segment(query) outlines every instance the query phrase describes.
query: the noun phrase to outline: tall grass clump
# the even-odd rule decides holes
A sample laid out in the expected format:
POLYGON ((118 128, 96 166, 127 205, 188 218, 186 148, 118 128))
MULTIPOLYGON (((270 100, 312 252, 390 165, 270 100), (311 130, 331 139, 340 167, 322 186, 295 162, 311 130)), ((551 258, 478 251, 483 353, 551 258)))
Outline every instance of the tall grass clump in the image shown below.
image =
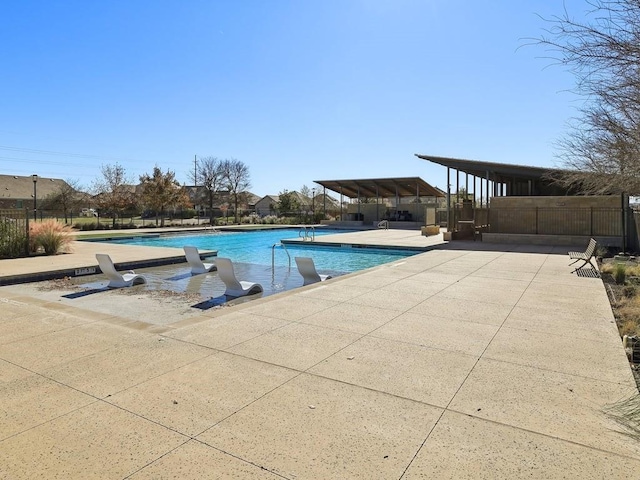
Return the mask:
POLYGON ((616 264, 613 270, 613 276, 616 283, 620 285, 624 284, 626 280, 626 266, 623 264, 616 264))
POLYGON ((640 394, 636 394, 613 405, 610 405, 605 409, 606 413, 621 425, 629 436, 637 440, 640 440, 640 394))
POLYGON ((51 219, 40 222, 35 222, 30 224, 29 240, 31 252, 36 253, 41 247, 46 255, 53 255, 69 251, 70 244, 75 239, 74 230, 68 225, 57 222, 56 220, 51 219))
POLYGON ((26 235, 25 228, 12 219, 0 217, 0 258, 16 258, 25 255, 26 235))

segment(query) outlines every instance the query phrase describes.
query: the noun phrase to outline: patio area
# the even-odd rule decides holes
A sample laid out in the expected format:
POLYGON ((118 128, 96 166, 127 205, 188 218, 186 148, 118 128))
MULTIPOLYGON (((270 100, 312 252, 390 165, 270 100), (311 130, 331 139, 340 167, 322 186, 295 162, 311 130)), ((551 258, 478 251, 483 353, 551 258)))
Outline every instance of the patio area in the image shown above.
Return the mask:
MULTIPOLYGON (((328 479, 631 478, 640 468, 640 443, 628 436, 603 410, 637 392, 601 279, 572 275, 566 247, 500 245, 477 242, 444 243, 414 231, 375 230, 334 237, 333 242, 430 246, 431 250, 405 259, 284 293, 185 316, 173 322, 153 322, 162 312, 130 309, 116 300, 122 295, 95 295, 91 302, 77 302, 54 289, 39 293, 32 284, 0 286, 0 478, 200 479, 207 478, 328 479)), ((50 260, 74 269, 85 264, 70 254, 50 260)), ((101 245, 87 243, 79 247, 88 260, 101 245)), ((137 249, 126 260, 158 254, 137 249)), ((144 287, 134 287, 128 301, 144 295, 144 287)))

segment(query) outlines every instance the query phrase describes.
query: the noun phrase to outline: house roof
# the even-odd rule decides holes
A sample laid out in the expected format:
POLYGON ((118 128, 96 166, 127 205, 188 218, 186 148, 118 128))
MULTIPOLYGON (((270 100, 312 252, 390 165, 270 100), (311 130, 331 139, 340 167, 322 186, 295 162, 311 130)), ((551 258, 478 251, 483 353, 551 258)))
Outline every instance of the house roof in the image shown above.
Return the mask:
MULTIPOLYGON (((19 200, 32 199, 34 191, 34 184, 32 176, 24 176, 0 175, 0 199, 15 199, 19 200)), ((65 181, 61 179, 57 179, 38 177, 36 184, 36 192, 38 199, 42 199, 60 190, 62 186, 67 185, 65 181)))
POLYGON ((265 200, 268 201, 278 202, 279 200, 279 195, 265 195, 265 196, 259 199, 257 203, 265 201, 265 200))
POLYGON ((328 189, 346 196, 352 198, 366 197, 370 198, 379 197, 387 198, 392 197, 414 197, 418 196, 425 197, 444 197, 445 193, 436 187, 434 187, 419 177, 401 177, 397 178, 361 179, 335 180, 318 180, 313 181, 328 189))

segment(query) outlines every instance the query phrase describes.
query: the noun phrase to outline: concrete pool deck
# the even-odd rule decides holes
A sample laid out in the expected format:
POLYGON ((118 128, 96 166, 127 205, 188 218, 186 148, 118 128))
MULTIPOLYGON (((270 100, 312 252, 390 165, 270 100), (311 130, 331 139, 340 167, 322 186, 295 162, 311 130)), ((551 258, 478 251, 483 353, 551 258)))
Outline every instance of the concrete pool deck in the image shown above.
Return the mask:
MULTIPOLYGON (((606 407, 637 392, 601 279, 572 275, 565 247, 524 247, 465 242, 447 244, 414 231, 381 230, 355 233, 358 243, 428 243, 434 249, 396 262, 225 309, 205 312, 157 330, 141 328, 139 316, 123 311, 111 296, 112 314, 77 307, 72 300, 32 294, 21 285, 0 286, 0 479, 45 478, 157 479, 247 478, 326 479, 631 478, 640 468, 640 446, 602 412, 606 407)), ((74 256, 106 251, 118 262, 161 253, 149 248, 86 243, 74 254, 23 260, 22 269, 49 268, 49 260, 76 266, 74 256)), ((8 270, 2 260, 0 275, 8 270)), ((337 243, 352 243, 344 236, 337 243)))

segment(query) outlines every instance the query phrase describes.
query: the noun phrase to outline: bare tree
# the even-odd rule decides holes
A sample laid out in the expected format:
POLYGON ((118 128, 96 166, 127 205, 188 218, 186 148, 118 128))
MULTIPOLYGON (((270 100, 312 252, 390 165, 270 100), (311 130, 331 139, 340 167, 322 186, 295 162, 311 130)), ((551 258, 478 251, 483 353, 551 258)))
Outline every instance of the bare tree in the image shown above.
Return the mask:
POLYGON ((156 164, 151 175, 147 174, 140 176, 140 180, 142 188, 142 199, 145 205, 155 211, 156 221, 156 226, 158 223, 158 217, 160 217, 161 226, 164 226, 165 212, 168 207, 184 206, 188 205, 188 197, 185 190, 175 178, 175 172, 168 170, 165 174, 156 164))
POLYGON ((224 182, 234 203, 234 209, 235 223, 238 223, 238 206, 242 197, 251 186, 249 168, 244 162, 234 159, 228 159, 223 161, 222 162, 221 167, 223 174, 224 182))
POLYGON ((640 192, 640 0, 586 0, 589 10, 584 21, 577 21, 566 11, 561 15, 547 19, 550 26, 544 35, 534 42, 548 48, 551 58, 559 64, 570 69, 576 80, 575 93, 585 99, 577 117, 571 122, 571 130, 559 143, 561 161, 571 172, 559 171, 551 174, 552 178, 565 186, 584 193, 640 192))
POLYGON ((302 185, 299 192, 302 196, 307 198, 311 198, 312 194, 311 189, 306 185, 302 185))
POLYGON ((124 167, 117 163, 112 165, 101 165, 101 176, 93 182, 92 189, 95 193, 95 197, 96 203, 100 211, 112 214, 112 225, 115 229, 116 218, 126 210, 135 207, 136 201, 135 189, 132 181, 127 175, 124 167))
POLYGON ((66 179, 59 187, 58 189, 49 195, 43 200, 43 204, 41 208, 50 209, 62 210, 66 224, 68 221, 68 216, 72 209, 78 206, 82 200, 82 195, 79 189, 79 181, 75 179, 66 179))
POLYGON ((197 174, 190 174, 195 186, 202 186, 206 196, 206 200, 209 208, 210 222, 212 226, 214 222, 213 211, 214 200, 224 185, 224 172, 222 168, 223 162, 217 158, 212 156, 200 158, 196 160, 197 168, 197 174))

